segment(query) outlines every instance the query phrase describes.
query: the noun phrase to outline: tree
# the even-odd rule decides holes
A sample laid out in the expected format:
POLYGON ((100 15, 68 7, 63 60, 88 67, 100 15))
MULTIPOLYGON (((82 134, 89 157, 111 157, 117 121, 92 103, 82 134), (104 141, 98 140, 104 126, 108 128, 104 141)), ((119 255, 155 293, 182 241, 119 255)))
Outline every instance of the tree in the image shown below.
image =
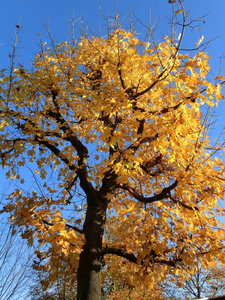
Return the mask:
POLYGON ((54 283, 50 287, 49 285, 48 280, 48 272, 46 271, 40 271, 38 268, 35 273, 37 279, 34 284, 30 287, 30 299, 33 300, 68 300, 75 300, 76 298, 76 292, 77 288, 71 280, 70 272, 66 263, 62 261, 62 263, 65 267, 64 269, 57 278, 54 283), (49 287, 47 288, 46 288, 48 285, 49 287))
POLYGON ((199 299, 205 297, 214 297, 219 295, 224 294, 225 290, 224 286, 225 278, 225 272, 224 267, 213 265, 207 269, 201 267, 201 263, 198 261, 196 261, 196 265, 191 267, 187 267, 183 266, 183 272, 185 276, 186 280, 180 283, 178 276, 169 276, 166 281, 162 284, 162 290, 164 290, 164 294, 166 295, 166 299, 199 299))
POLYGON ((7 300, 16 299, 20 299, 26 296, 28 291, 27 286, 30 283, 32 271, 32 263, 33 251, 31 248, 27 248, 26 244, 22 240, 12 227, 7 222, 7 218, 2 216, 0 227, 1 232, 0 237, 0 298, 7 300))
MULTIPOLYGON (((33 61, 33 69, 29 70, 20 65, 8 76, 2 71, 0 113, 1 117, 0 156, 8 178, 20 180, 24 187, 16 189, 9 197, 4 210, 12 215, 11 222, 23 230, 23 235, 31 245, 35 239, 39 244, 37 255, 43 263, 36 266, 49 271, 49 282, 54 283, 64 270, 63 262, 68 264, 72 282, 77 281, 77 299, 99 300, 101 295, 102 271, 124 274, 124 282, 131 284, 145 283, 149 289, 153 288, 154 282, 169 273, 180 274, 179 264, 193 265, 195 257, 203 256, 203 264, 207 265, 216 258, 224 262, 224 225, 218 221, 216 214, 224 215, 217 202, 224 197, 224 163, 214 154, 221 149, 221 145, 211 146, 208 138, 203 106, 211 107, 222 99, 221 88, 224 78, 219 76, 215 85, 205 78, 210 70, 207 54, 199 50, 192 57, 179 51, 182 38, 175 44, 174 38, 165 37, 161 43, 157 44, 140 41, 130 32, 117 28, 105 38, 82 36, 79 42, 63 43, 47 49, 44 45, 33 61), (26 191, 26 182, 19 171, 28 164, 32 167, 39 182, 37 190, 26 191)), ((182 37, 185 26, 186 14, 183 9, 174 12, 175 17, 183 14, 182 37)))

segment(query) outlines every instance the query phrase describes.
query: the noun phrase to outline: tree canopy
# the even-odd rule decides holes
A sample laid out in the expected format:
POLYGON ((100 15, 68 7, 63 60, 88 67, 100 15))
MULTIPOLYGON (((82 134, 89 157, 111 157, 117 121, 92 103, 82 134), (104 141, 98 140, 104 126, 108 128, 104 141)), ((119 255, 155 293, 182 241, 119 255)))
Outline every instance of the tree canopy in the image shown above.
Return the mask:
POLYGON ((207 53, 199 51, 193 56, 180 52, 179 47, 167 36, 158 44, 140 41, 132 32, 117 29, 106 37, 82 37, 78 42, 58 44, 52 50, 44 45, 33 61, 33 69, 29 70, 20 65, 9 75, 2 71, 0 84, 0 111, 1 121, 0 150, 1 164, 7 171, 7 178, 20 180, 21 188, 17 188, 8 198, 8 203, 3 210, 11 213, 11 222, 20 227, 28 243, 39 242, 37 269, 49 270, 49 282, 54 282, 67 264, 73 281, 78 280, 78 299, 99 299, 101 291, 101 280, 119 271, 124 280, 132 284, 140 280, 153 288, 155 277, 159 278, 170 272, 179 273, 180 262, 190 265, 194 263, 194 258, 200 256, 204 265, 214 263, 215 257, 224 263, 224 226, 216 216, 225 214, 217 203, 224 198, 224 162, 215 155, 222 146, 213 147, 209 141, 203 107, 212 107, 222 99, 221 87, 224 77, 217 77, 218 84, 214 84, 207 80, 207 74, 210 70, 207 53), (26 183, 30 178, 23 178, 21 169, 29 165, 36 175, 37 189, 26 191, 26 183))

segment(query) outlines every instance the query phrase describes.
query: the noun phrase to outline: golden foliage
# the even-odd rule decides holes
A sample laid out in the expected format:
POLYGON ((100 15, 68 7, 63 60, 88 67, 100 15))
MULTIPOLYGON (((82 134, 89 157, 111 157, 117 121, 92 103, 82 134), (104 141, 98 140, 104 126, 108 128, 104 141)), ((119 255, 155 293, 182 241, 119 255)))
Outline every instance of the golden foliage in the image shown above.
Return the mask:
MULTIPOLYGON (((158 264, 158 277, 163 276, 180 261, 191 265, 194 257, 203 253, 206 261, 212 262, 212 255, 219 256, 224 247, 223 242, 225 237, 224 226, 216 219, 215 212, 224 215, 216 203, 224 198, 224 163, 215 154, 206 135, 204 117, 200 108, 204 105, 213 106, 223 98, 220 85, 215 85, 207 81, 206 76, 210 69, 208 63, 209 57, 202 51, 191 57, 178 53, 167 36, 159 45, 154 47, 137 39, 132 33, 119 29, 106 39, 95 37, 91 40, 83 37, 75 46, 64 43, 41 52, 34 59, 32 72, 21 68, 15 69, 9 97, 9 77, 3 74, 1 79, 0 128, 1 132, 0 139, 2 164, 6 169, 8 178, 21 180, 21 184, 28 180, 19 173, 19 168, 32 163, 42 183, 43 195, 36 191, 26 196, 21 189, 16 189, 9 198, 5 210, 12 214, 12 222, 23 229, 23 237, 32 243, 34 239, 39 243, 41 260, 49 270, 49 277, 52 282, 56 279, 59 261, 67 261, 71 267, 71 275, 76 270, 85 237, 80 229, 85 218, 86 205, 74 205, 75 219, 65 214, 61 208, 68 205, 68 199, 71 190, 75 189, 78 179, 85 194, 89 188, 108 200, 108 214, 104 243, 110 250, 105 250, 107 254, 113 254, 113 249, 119 249, 121 256, 133 253, 141 266, 123 263, 113 256, 106 256, 106 261, 112 273, 119 269, 121 273, 139 277, 151 274, 153 265, 158 264), (57 176, 57 182, 52 186, 47 169, 57 176), (109 182, 110 188, 102 193, 105 182, 109 182)), ((222 263, 225 256, 221 256, 222 263)))

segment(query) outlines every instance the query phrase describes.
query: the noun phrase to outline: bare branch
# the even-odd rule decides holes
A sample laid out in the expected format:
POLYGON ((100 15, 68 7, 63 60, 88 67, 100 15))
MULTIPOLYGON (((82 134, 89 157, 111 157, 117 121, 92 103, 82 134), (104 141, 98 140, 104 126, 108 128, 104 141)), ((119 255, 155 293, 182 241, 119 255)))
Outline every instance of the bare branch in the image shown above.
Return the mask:
POLYGON ((10 97, 11 90, 13 81, 13 75, 14 67, 16 54, 16 50, 18 39, 20 28, 20 19, 18 25, 16 25, 16 29, 15 38, 12 54, 10 55, 11 63, 10 69, 10 73, 9 78, 10 76, 8 91, 7 95, 7 99, 11 98, 10 97))

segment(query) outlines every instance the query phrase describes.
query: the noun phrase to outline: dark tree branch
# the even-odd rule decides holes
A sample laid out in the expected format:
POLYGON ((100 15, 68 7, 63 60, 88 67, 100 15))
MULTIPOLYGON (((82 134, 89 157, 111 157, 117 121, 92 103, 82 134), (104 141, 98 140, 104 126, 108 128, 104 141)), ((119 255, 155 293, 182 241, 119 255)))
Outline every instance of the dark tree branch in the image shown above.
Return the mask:
POLYGON ((66 164, 71 171, 75 171, 77 170, 77 166, 73 165, 71 165, 68 159, 64 157, 63 156, 60 150, 55 146, 49 143, 49 141, 44 140, 37 136, 36 136, 34 140, 35 141, 37 141, 39 145, 43 145, 44 146, 50 150, 52 152, 66 164))
MULTIPOLYGON (((78 232, 79 233, 83 233, 83 230, 76 226, 75 225, 65 224, 66 228, 68 228, 73 229, 73 230, 78 232)), ((49 222, 46 220, 42 220, 42 222, 46 225, 50 226, 54 226, 54 223, 50 222, 49 222)))
POLYGON ((110 169, 110 170, 106 172, 102 180, 102 184, 98 192, 98 195, 101 197, 99 198, 103 198, 109 193, 113 193, 113 191, 118 187, 117 180, 118 176, 114 171, 110 169))
POLYGON ((113 254, 124 258, 128 260, 133 263, 137 264, 138 260, 134 254, 131 254, 126 251, 126 250, 118 248, 110 247, 104 247, 102 250, 102 252, 103 256, 109 254, 113 254))
MULTIPOLYGON (((155 81, 149 86, 145 89, 140 92, 135 94, 133 97, 134 99, 138 98, 138 97, 143 95, 150 91, 158 82, 162 80, 161 78, 164 74, 166 72, 167 68, 164 68, 161 73, 160 73, 155 81)), ((164 76, 163 79, 165 79, 164 76)))
POLYGON ((83 230, 78 227, 74 225, 66 224, 66 228, 70 228, 78 232, 78 233, 82 233, 83 235, 83 230))
POLYGON ((126 87, 124 81, 122 77, 122 72, 120 66, 121 66, 120 61, 117 65, 118 74, 119 76, 122 88, 126 91, 126 87))
POLYGON ((165 188, 164 187, 160 193, 150 197, 145 197, 141 195, 133 188, 127 185, 122 185, 120 188, 127 191, 132 196, 137 200, 143 203, 151 203, 163 200, 164 199, 169 198, 170 196, 171 191, 177 187, 178 183, 177 179, 173 184, 165 188))
POLYGON ((173 197, 170 195, 169 197, 172 202, 173 202, 180 205, 185 208, 190 210, 197 211, 195 210, 199 211, 199 209, 196 205, 192 206, 184 203, 184 202, 177 200, 173 197))
MULTIPOLYGON (((117 248, 111 247, 104 247, 102 250, 102 252, 103 256, 109 254, 117 255, 118 256, 126 259, 135 264, 138 264, 138 260, 136 256, 133 254, 129 253, 124 249, 117 248)), ((148 262, 151 264, 163 264, 167 265, 172 266, 174 267, 178 261, 181 261, 178 259, 173 260, 169 260, 161 259, 156 257, 148 262)), ((140 266, 144 264, 144 260, 140 262, 140 266)))
POLYGON ((148 143, 146 142, 150 143, 157 139, 159 136, 158 132, 157 134, 156 132, 155 136, 148 137, 142 138, 139 139, 139 143, 136 145, 135 146, 132 144, 128 147, 127 148, 125 151, 131 149, 135 151, 137 151, 140 145, 144 143, 148 143))
MULTIPOLYGON (((86 195, 95 195, 95 190, 91 183, 88 179, 87 170, 87 159, 89 155, 88 150, 74 134, 69 125, 63 117, 59 111, 59 106, 56 98, 58 94, 55 90, 52 90, 52 97, 53 101, 56 111, 51 113, 51 115, 59 125, 59 129, 63 131, 66 135, 65 140, 69 141, 76 151, 79 157, 78 163, 78 167, 74 165, 71 165, 68 159, 64 158, 62 154, 58 148, 44 138, 49 135, 49 132, 46 133, 27 117, 18 112, 14 112, 12 109, 8 109, 5 111, 0 110, 0 114, 12 116, 18 119, 17 125, 18 129, 22 130, 22 133, 26 135, 34 135, 35 137, 34 141, 38 142, 40 145, 44 145, 46 147, 51 151, 67 165, 68 165, 69 169, 76 172, 80 180, 80 184, 86 195), (31 125, 34 132, 31 132, 28 128, 27 130, 26 124, 27 124, 31 125), (21 124, 20 120, 24 121, 25 124, 21 124)), ((92 196, 88 199, 93 198, 92 196)), ((56 135, 58 138, 58 133, 56 135)))
MULTIPOLYGON (((151 175, 150 170, 152 168, 158 165, 158 163, 159 165, 162 159, 162 154, 160 154, 154 159, 152 159, 143 164, 140 165, 140 166, 146 173, 151 175)), ((160 173, 161 172, 157 171, 153 173, 157 174, 156 175, 160 173)))
POLYGON ((174 110, 176 110, 185 102, 179 102, 178 104, 171 107, 168 107, 163 109, 159 111, 150 112, 150 114, 160 115, 163 114, 167 113, 174 110))
POLYGON ((56 91, 52 90, 52 97, 53 103, 56 109, 56 111, 54 115, 56 121, 59 125, 60 129, 66 134, 66 140, 69 141, 74 148, 76 150, 79 157, 78 163, 78 167, 76 171, 80 181, 80 184, 82 188, 87 196, 89 195, 88 199, 94 199, 95 193, 96 192, 93 186, 89 180, 88 178, 87 165, 87 159, 89 156, 87 147, 83 145, 76 135, 75 136, 69 125, 63 117, 60 112, 60 108, 58 103, 57 100, 58 93, 56 91))

